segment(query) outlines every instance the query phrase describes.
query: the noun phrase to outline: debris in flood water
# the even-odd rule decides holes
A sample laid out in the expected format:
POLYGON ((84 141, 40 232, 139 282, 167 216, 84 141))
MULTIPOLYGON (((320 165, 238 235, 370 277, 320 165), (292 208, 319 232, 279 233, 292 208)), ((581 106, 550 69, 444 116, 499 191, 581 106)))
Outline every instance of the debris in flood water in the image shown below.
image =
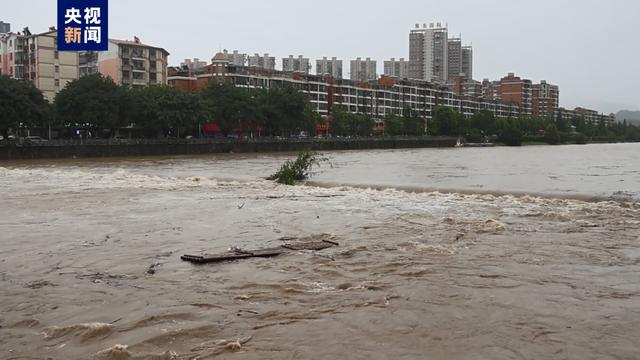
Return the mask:
POLYGON ((185 255, 181 256, 182 260, 197 264, 212 263, 250 258, 261 257, 274 257, 289 252, 303 250, 313 250, 318 251, 340 245, 338 243, 330 240, 320 240, 322 241, 308 242, 288 243, 277 247, 253 250, 243 250, 236 247, 230 248, 227 253, 212 255, 185 255))

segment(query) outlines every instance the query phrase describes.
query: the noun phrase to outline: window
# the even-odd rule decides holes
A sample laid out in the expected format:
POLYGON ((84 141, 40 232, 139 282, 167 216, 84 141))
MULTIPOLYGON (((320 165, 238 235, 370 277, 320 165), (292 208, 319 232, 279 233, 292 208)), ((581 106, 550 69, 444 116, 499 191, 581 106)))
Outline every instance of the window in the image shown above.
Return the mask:
POLYGON ((55 65, 55 73, 59 73, 59 66, 57 65, 55 65))
POLYGON ((60 83, 59 79, 55 79, 54 81, 54 85, 57 87, 61 86, 60 85, 60 83))
POLYGON ((59 53, 56 49, 54 52, 54 59, 59 59, 59 53))

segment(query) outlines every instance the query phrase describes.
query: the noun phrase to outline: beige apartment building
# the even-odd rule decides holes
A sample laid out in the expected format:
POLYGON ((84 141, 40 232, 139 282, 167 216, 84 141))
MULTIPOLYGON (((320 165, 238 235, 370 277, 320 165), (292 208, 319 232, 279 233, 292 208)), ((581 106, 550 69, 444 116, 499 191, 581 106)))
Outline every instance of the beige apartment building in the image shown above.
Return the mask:
POLYGON ((142 87, 152 85, 167 85, 167 66, 169 53, 165 49, 144 44, 136 37, 133 41, 109 39, 108 50, 99 52, 81 52, 79 68, 82 75, 98 72, 113 79, 116 84, 134 87, 142 87))
POLYGON ((50 28, 47 32, 39 34, 31 34, 26 27, 22 33, 8 33, 0 35, 0 75, 7 75, 15 79, 32 81, 36 88, 42 91, 45 98, 51 102, 55 99, 55 95, 71 81, 79 78, 79 57, 77 52, 58 52, 57 47, 57 33, 55 28, 50 28))

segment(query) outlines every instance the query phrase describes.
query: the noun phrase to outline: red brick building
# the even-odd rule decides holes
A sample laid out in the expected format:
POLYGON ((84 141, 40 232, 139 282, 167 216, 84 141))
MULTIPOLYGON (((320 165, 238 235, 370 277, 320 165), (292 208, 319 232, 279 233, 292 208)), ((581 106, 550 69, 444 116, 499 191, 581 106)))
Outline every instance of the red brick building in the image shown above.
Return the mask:
POLYGON ((559 107, 559 87, 555 85, 549 84, 543 79, 540 84, 534 84, 532 90, 532 115, 535 116, 554 119, 556 115, 559 107))
POLYGON ((532 84, 531 80, 523 79, 514 75, 513 73, 509 73, 508 75, 500 80, 499 89, 498 93, 501 101, 504 103, 509 103, 516 104, 521 114, 532 114, 532 84))

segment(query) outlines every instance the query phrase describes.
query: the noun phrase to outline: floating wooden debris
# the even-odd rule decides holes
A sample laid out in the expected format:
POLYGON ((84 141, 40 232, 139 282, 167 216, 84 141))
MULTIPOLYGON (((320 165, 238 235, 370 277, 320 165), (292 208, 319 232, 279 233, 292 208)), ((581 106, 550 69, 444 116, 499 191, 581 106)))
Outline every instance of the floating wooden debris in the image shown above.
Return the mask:
POLYGON ((267 258, 268 257, 274 257, 286 253, 303 250, 311 250, 318 251, 337 246, 339 246, 339 243, 328 240, 324 240, 320 241, 287 243, 277 247, 253 250, 233 249, 225 253, 210 255, 185 255, 181 256, 182 260, 197 264, 213 263, 259 257, 267 258))

